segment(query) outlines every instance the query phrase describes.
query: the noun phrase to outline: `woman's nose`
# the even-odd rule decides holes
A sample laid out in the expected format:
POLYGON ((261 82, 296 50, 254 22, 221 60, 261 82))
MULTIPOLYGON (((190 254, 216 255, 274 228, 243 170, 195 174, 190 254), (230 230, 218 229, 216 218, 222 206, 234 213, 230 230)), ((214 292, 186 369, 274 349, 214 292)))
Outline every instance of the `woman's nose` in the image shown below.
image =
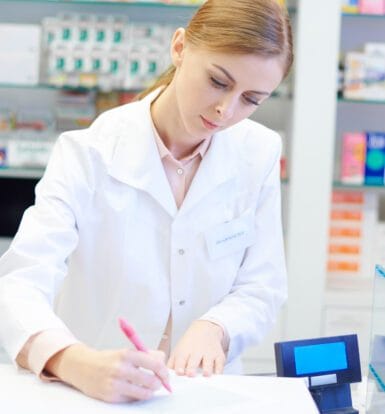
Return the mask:
POLYGON ((226 120, 231 118, 234 114, 235 109, 236 105, 235 99, 233 99, 229 98, 229 99, 224 100, 216 105, 216 113, 219 115, 220 119, 224 119, 226 120))

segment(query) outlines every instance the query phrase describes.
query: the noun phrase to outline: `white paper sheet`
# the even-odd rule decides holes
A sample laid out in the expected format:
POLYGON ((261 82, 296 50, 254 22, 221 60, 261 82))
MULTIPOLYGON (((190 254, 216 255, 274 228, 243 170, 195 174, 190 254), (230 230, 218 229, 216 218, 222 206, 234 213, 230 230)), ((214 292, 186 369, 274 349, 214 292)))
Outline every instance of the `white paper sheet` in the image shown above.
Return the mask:
POLYGON ((269 414, 275 414, 282 413, 283 406, 286 414, 319 414, 304 383, 297 379, 224 375, 207 378, 201 377, 191 378, 171 376, 171 385, 173 389, 173 394, 169 394, 164 390, 160 390, 154 398, 150 401, 121 404, 109 404, 94 400, 61 383, 43 383, 33 375, 25 372, 16 372, 15 368, 9 365, 0 365, 0 402, 1 412, 16 414, 75 414, 79 413, 106 414, 122 413, 133 414, 149 413, 154 414, 254 414, 258 413, 269 414))

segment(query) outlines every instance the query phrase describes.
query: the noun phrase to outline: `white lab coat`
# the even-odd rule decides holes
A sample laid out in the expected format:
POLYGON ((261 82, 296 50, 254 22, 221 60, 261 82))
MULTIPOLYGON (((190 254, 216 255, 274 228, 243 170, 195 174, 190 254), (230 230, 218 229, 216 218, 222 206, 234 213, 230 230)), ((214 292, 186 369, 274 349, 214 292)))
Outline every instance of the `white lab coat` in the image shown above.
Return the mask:
MULTIPOLYGON (((130 321, 149 348, 157 348, 171 309, 173 318, 172 345, 173 347, 194 319, 209 318, 219 321, 226 329, 230 339, 228 362, 235 360, 246 346, 259 342, 273 323, 280 307, 286 297, 286 280, 281 225, 279 165, 281 144, 278 134, 248 119, 214 135, 209 149, 204 157, 183 203, 178 211, 159 155, 150 121, 150 102, 155 98, 156 92, 139 102, 125 105, 102 114, 88 129, 64 133, 59 138, 43 178, 37 185, 35 205, 26 210, 14 241, 0 262, 0 340, 13 360, 31 335, 44 330, 62 328, 64 323, 77 338, 97 348, 124 347, 128 342, 118 328, 117 318, 122 316, 130 321)), ((239 372, 239 364, 232 364, 238 367, 226 372, 239 372)))

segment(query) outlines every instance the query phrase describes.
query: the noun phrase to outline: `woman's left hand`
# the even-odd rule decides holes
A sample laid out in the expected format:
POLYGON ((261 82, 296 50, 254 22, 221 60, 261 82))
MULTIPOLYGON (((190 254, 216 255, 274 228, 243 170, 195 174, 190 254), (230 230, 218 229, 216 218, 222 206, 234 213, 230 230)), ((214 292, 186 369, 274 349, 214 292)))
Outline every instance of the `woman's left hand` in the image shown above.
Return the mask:
POLYGON ((195 376, 197 368, 202 368, 203 376, 209 376, 213 374, 222 374, 226 358, 222 343, 224 335, 223 329, 218 325, 209 321, 202 320, 198 320, 193 322, 179 341, 172 352, 167 364, 167 366, 175 371, 177 375, 195 376))

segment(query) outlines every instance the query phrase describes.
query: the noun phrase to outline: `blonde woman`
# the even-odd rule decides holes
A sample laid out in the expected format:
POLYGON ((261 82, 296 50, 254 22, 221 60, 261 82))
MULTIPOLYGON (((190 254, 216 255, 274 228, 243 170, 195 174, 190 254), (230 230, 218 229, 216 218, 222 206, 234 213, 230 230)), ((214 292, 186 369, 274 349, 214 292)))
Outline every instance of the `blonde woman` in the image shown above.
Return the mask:
POLYGON ((168 367, 180 375, 194 376, 199 368, 205 375, 241 372, 239 357, 246 346, 258 343, 272 326, 286 295, 286 278, 280 214, 279 166, 281 143, 276 133, 248 118, 274 91, 288 72, 293 61, 291 29, 286 12, 275 0, 208 0, 197 12, 186 29, 178 28, 171 41, 172 68, 135 102, 104 113, 87 129, 65 133, 59 138, 44 176, 36 187, 36 204, 26 211, 14 241, 0 261, 0 338, 5 349, 17 364, 34 372, 44 380, 61 380, 95 398, 111 402, 150 398, 163 381, 167 381, 168 369, 159 356, 128 349, 127 341, 118 328, 117 317, 125 317, 136 329, 145 344, 166 354, 168 367))

